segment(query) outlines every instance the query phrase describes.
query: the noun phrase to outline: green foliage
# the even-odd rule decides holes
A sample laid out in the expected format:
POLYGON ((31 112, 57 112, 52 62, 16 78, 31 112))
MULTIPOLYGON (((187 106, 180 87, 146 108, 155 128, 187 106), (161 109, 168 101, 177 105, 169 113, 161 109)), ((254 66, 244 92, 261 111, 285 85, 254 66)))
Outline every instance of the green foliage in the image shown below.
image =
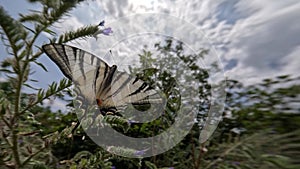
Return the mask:
POLYGON ((254 134, 236 137, 232 136, 228 138, 222 142, 214 145, 209 145, 210 149, 205 156, 204 161, 204 168, 212 168, 210 167, 219 168, 295 168, 299 167, 296 159, 299 158, 300 153, 295 152, 299 151, 300 145, 296 142, 299 142, 300 136, 300 130, 285 134, 277 134, 271 131, 265 130, 254 134))
POLYGON ((95 35, 91 35, 90 32, 95 32, 95 34, 98 30, 98 25, 94 26, 90 25, 92 26, 88 26, 80 28, 79 29, 75 31, 71 31, 67 32, 59 37, 58 42, 59 43, 63 43, 73 40, 78 39, 79 37, 81 38, 92 37, 95 35))
MULTIPOLYGON (((299 150, 299 110, 296 105, 294 107, 289 103, 299 103, 299 79, 288 76, 279 76, 275 80, 269 79, 264 80, 263 83, 249 86, 243 86, 240 82, 233 80, 228 80, 226 107, 223 120, 211 140, 203 144, 199 144, 198 139, 201 128, 200 122, 190 133, 184 140, 171 150, 155 157, 145 159, 145 163, 149 160, 156 166, 173 166, 176 168, 265 168, 298 168, 299 150)), ((131 69, 131 71, 149 83, 156 83, 164 93, 174 99, 168 99, 167 108, 164 115, 170 115, 170 110, 176 112, 176 108, 170 107, 181 96, 176 94, 176 85, 173 85, 172 74, 156 71, 163 70, 164 65, 178 65, 178 63, 172 64, 172 58, 158 61, 162 67, 157 66, 153 58, 153 52, 147 51, 143 51, 143 55, 140 55, 142 66, 155 68, 143 69, 140 74, 138 69, 131 69)), ((182 44, 167 40, 164 46, 156 45, 159 52, 172 57, 179 57, 193 71, 193 75, 201 84, 199 88, 199 97, 205 100, 198 110, 199 114, 198 121, 204 120, 206 115, 202 112, 207 112, 209 108, 209 93, 210 87, 207 81, 208 76, 207 71, 195 65, 196 58, 203 57, 208 51, 204 51, 197 55, 183 55, 183 49, 182 44)), ((149 123, 131 128, 128 132, 138 133, 137 131, 145 137, 149 136, 153 133, 160 133, 151 128, 154 126, 164 126, 158 130, 163 131, 170 126, 152 122, 153 126, 149 123)), ((166 118, 163 124, 167 124, 172 122, 172 118, 166 118)), ((176 70, 184 72, 186 70, 176 70)))
MULTIPOLYGON (((20 57, 20 53, 19 52, 24 46, 24 42, 26 39, 28 35, 21 23, 15 20, 9 16, 3 8, 4 7, 0 6, 0 15, 1 23, 0 23, 2 30, 0 33, 1 33, 1 38, 4 40, 9 42, 9 46, 8 44, 5 44, 5 46, 10 48, 13 50, 9 51, 8 52, 8 53, 15 56, 16 57, 20 57)), ((15 66, 12 68, 17 69, 19 68, 15 66)))

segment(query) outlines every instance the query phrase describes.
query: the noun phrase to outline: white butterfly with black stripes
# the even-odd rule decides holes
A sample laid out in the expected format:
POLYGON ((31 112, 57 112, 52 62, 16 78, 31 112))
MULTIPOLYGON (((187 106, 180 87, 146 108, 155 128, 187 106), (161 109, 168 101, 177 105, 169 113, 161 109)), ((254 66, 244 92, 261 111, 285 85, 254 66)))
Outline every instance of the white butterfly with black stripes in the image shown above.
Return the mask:
POLYGON ((114 112, 118 110, 122 110, 130 104, 135 105, 143 105, 155 103, 161 103, 162 101, 160 94, 143 81, 134 76, 132 76, 124 72, 117 71, 117 65, 110 66, 105 62, 96 56, 83 50, 68 45, 56 44, 47 44, 42 47, 45 52, 56 64, 67 78, 73 81, 76 86, 78 86, 78 92, 87 102, 97 104, 102 114, 106 114, 108 112, 114 112))

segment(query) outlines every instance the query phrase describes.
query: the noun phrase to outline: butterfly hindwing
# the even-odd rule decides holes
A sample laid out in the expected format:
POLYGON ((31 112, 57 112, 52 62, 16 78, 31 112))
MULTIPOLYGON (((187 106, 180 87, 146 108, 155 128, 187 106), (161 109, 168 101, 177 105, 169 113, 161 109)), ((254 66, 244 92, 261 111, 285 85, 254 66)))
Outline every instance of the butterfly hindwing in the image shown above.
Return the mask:
POLYGON ((129 75, 123 72, 117 72, 115 76, 114 75, 114 80, 111 87, 111 91, 112 95, 108 97, 111 97, 117 103, 126 105, 127 104, 143 104, 154 103, 160 100, 157 91, 155 90, 143 81, 138 79, 134 76, 129 75), (155 99, 159 99, 157 100, 155 101, 155 99))

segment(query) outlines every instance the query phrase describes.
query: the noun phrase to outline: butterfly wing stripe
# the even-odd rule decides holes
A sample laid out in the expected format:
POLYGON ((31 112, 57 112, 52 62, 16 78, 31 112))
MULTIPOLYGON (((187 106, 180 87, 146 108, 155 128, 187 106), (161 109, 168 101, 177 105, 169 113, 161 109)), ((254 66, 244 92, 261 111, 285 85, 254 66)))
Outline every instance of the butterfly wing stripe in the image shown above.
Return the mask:
POLYGON ((111 96, 108 97, 110 97, 119 93, 124 87, 128 87, 128 85, 132 79, 133 77, 124 72, 117 72, 116 74, 116 78, 114 78, 114 80, 112 84, 113 84, 113 88, 116 89, 111 96))
POLYGON ((114 80, 113 87, 112 85, 113 90, 112 95, 106 96, 106 98, 108 98, 112 97, 112 100, 118 104, 116 105, 121 105, 132 104, 136 103, 139 104, 154 103, 158 103, 161 101, 160 96, 158 93, 143 81, 139 79, 122 72, 118 72, 116 73, 116 77, 114 80))
POLYGON ((96 69, 94 81, 93 85, 94 89, 94 92, 97 93, 97 79, 99 76, 100 71, 100 67, 96 69))
POLYGON ((133 82, 131 83, 134 84, 137 82, 138 82, 139 78, 137 76, 133 82))
POLYGON ((126 73, 124 72, 117 72, 115 76, 113 77, 115 77, 112 83, 113 84, 120 80, 125 74, 126 76, 126 73))
MULTIPOLYGON (((103 92, 104 86, 102 86, 102 85, 106 78, 109 71, 110 71, 110 67, 104 65, 104 71, 103 77, 101 81, 101 85, 100 85, 98 93, 100 93, 102 90, 103 92)), ((103 67, 102 65, 99 66, 103 67)))
MULTIPOLYGON (((117 66, 115 65, 113 65, 109 70, 107 74, 107 75, 102 83, 103 83, 103 85, 99 90, 98 94, 100 95, 100 93, 105 95, 110 92, 111 88, 111 84, 113 79, 114 73, 116 72, 117 66)), ((105 98, 103 97, 105 96, 101 97, 101 98, 105 98)))
POLYGON ((65 47, 64 49, 63 45, 62 47, 55 47, 55 49, 58 53, 62 53, 59 51, 62 50, 63 55, 64 53, 63 57, 61 57, 65 62, 66 63, 69 65, 66 67, 70 67, 69 63, 70 65, 70 63, 66 53, 65 47))
POLYGON ((143 99, 137 101, 132 104, 137 104, 152 103, 162 103, 162 99, 161 96, 157 93, 158 92, 154 90, 155 93, 153 94, 148 94, 148 96, 143 99))
POLYGON ((106 77, 109 70, 109 67, 104 65, 100 63, 99 67, 98 68, 97 72, 99 72, 99 74, 96 74, 95 79, 95 87, 97 91, 96 92, 97 98, 102 98, 101 95, 101 94, 103 90, 103 82, 105 81, 105 77, 106 77), (103 72, 105 73, 102 73, 103 72))
POLYGON ((56 63, 62 72, 67 78, 72 79, 72 72, 69 65, 69 62, 65 59, 66 55, 61 53, 59 49, 58 49, 53 45, 45 45, 44 44, 43 49, 47 55, 48 55, 53 62, 56 63))
POLYGON ((107 88, 111 86, 112 81, 117 68, 116 64, 115 66, 114 64, 110 69, 108 73, 106 78, 105 79, 103 88, 107 88))
POLYGON ((113 96, 117 97, 126 97, 126 95, 124 95, 124 92, 128 90, 128 85, 132 79, 133 78, 129 75, 123 72, 117 72, 115 76, 114 75, 114 79, 112 85, 112 94, 105 97, 108 98, 113 96), (121 94, 118 96, 119 92, 121 94))
MULTIPOLYGON (((104 65, 105 70, 104 73, 104 78, 105 78, 109 70, 109 66, 104 65)), ((99 66, 104 67, 102 65, 99 66)))
MULTIPOLYGON (((96 88, 94 78, 95 80, 96 72, 100 67, 96 65, 100 65, 105 68, 106 72, 110 71, 109 70, 109 66, 105 62, 98 58, 96 56, 84 51, 77 48, 65 45, 53 44, 43 45, 44 52, 55 62, 66 77, 73 81, 76 86, 80 92, 79 94, 87 98, 91 101, 95 94, 95 90, 96 88)), ((102 74, 102 72, 99 73, 102 74)))
MULTIPOLYGON (((86 97, 90 102, 94 102, 96 100, 95 95, 95 86, 93 82, 95 75, 96 72, 93 70, 91 70, 85 73, 86 79, 82 76, 78 76, 81 75, 80 70, 73 72, 75 78, 74 78, 73 82, 74 82, 76 88, 80 89, 81 93, 80 93, 82 97, 86 97)), ((84 66, 88 66, 90 65, 84 64, 84 66)))
POLYGON ((119 93, 120 91, 121 93, 121 90, 125 87, 127 87, 127 85, 131 79, 133 77, 128 76, 126 80, 123 82, 117 81, 114 83, 113 84, 114 88, 117 88, 116 90, 112 93, 113 94, 107 97, 109 97, 113 96, 119 93), (119 84, 119 86, 117 87, 116 86, 116 84, 119 84))
POLYGON ((100 64, 99 68, 99 72, 100 72, 98 76, 96 76, 96 83, 95 85, 97 89, 96 95, 97 97, 98 98, 103 100, 106 94, 110 93, 110 84, 109 79, 110 81, 110 77, 109 73, 116 70, 113 70, 116 68, 111 69, 111 68, 103 64, 100 64))
POLYGON ((101 63, 108 67, 109 67, 106 63, 94 55, 91 54, 80 49, 66 45, 54 44, 48 44, 43 46, 43 48, 45 52, 50 58, 50 59, 54 61, 65 75, 70 79, 72 79, 72 73, 77 70, 81 70, 82 75, 86 73, 84 72, 88 72, 82 64, 85 63, 91 66, 87 67, 89 70, 94 69, 101 63), (76 70, 73 69, 76 68, 76 70))
MULTIPOLYGON (((82 65, 86 62, 84 62, 84 58, 85 52, 82 52, 82 51, 78 49, 78 50, 75 49, 75 57, 78 53, 79 57, 79 64, 78 62, 81 73, 85 80, 86 80, 85 72, 84 68, 86 68, 82 65)), ((73 49, 74 51, 74 48, 72 48, 73 49)), ((88 58, 87 59, 88 61, 88 58)))
POLYGON ((132 96, 138 93, 143 92, 141 91, 147 87, 148 88, 150 87, 145 83, 143 83, 138 89, 128 95, 127 97, 132 96))

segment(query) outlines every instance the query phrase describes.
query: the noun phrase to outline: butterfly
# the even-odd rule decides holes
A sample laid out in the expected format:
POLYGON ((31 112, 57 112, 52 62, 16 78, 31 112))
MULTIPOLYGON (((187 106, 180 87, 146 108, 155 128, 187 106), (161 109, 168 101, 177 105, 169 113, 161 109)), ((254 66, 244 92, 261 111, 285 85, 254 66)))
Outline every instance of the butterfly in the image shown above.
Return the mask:
POLYGON ((135 76, 130 75, 125 72, 118 71, 116 65, 109 66, 107 63, 95 55, 81 49, 72 46, 60 44, 47 44, 42 46, 43 50, 48 56, 59 68, 64 75, 73 82, 77 89, 77 94, 88 103, 97 105, 101 113, 105 115, 109 112, 113 113, 117 111, 123 110, 129 105, 148 105, 162 102, 161 96, 156 90, 146 83, 135 76))

